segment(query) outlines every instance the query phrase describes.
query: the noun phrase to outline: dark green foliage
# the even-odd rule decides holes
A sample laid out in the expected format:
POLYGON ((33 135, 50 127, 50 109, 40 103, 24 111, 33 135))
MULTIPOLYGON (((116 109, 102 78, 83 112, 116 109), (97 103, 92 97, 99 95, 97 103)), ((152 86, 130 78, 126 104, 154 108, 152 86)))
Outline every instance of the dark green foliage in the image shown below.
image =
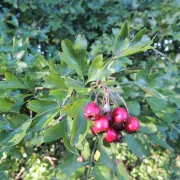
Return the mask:
POLYGON ((178 169, 179 165, 179 148, 178 141, 180 130, 180 86, 179 65, 180 61, 179 52, 180 27, 179 14, 180 5, 177 0, 169 1, 138 1, 124 0, 120 1, 96 0, 89 1, 83 0, 78 1, 42 0, 3 0, 0 5, 0 141, 0 178, 7 179, 23 178, 28 179, 68 179, 72 180, 88 178, 93 179, 128 179, 132 177, 136 179, 179 179, 178 169), (130 112, 134 116, 139 116, 141 127, 139 133, 130 135, 123 133, 124 138, 122 143, 108 145, 102 142, 102 136, 98 137, 98 144, 94 143, 90 130, 91 123, 86 121, 83 114, 83 109, 87 103, 94 100, 95 94, 94 85, 97 80, 101 80, 112 90, 114 97, 119 104, 123 105, 116 93, 124 97, 130 112), (77 162, 77 157, 81 154, 85 157, 85 163, 77 162), (94 158, 94 154, 100 154, 100 158, 94 158), (89 166, 93 167, 92 171, 89 166))

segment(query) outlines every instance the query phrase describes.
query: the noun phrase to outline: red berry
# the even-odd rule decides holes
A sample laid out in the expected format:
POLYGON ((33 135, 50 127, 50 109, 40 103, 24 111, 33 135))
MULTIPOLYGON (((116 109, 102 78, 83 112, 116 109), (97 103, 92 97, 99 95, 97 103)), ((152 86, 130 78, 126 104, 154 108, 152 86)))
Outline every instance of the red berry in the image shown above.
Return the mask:
POLYGON ((116 123, 126 122, 124 121, 126 121, 128 117, 128 114, 126 110, 127 109, 121 108, 117 107, 119 108, 114 109, 113 114, 113 118, 116 123))
POLYGON ((111 128, 109 128, 107 132, 105 134, 104 140, 109 143, 111 143, 116 139, 117 133, 115 129, 111 128))
POLYGON ((101 111, 100 107, 94 102, 92 102, 88 104, 87 105, 84 110, 84 115, 86 119, 91 120, 95 120, 99 118, 101 111))
POLYGON ((107 131, 109 128, 109 122, 107 116, 100 116, 100 118, 98 120, 94 121, 94 127, 93 125, 94 132, 100 133, 101 132, 107 131))
POLYGON ((77 159, 78 162, 84 162, 84 160, 83 156, 79 156, 77 159))
POLYGON ((113 125, 113 129, 114 127, 117 131, 121 131, 124 130, 124 123, 116 123, 113 125))
POLYGON ((95 136, 97 135, 96 128, 95 130, 94 126, 92 126, 91 129, 92 134, 95 136))
POLYGON ((135 132, 139 130, 140 127, 139 120, 135 117, 130 116, 127 120, 127 123, 126 121, 124 127, 126 132, 129 133, 135 132))
POLYGON ((118 132, 116 137, 115 142, 120 142, 122 138, 122 133, 120 132, 118 132))

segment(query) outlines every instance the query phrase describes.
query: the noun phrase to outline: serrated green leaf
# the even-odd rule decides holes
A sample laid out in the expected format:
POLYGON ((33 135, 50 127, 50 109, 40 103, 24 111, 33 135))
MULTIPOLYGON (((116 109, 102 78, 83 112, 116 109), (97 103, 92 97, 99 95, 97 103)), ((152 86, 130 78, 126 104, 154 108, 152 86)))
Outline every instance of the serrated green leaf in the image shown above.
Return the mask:
POLYGON ((1 131, 0 135, 0 146, 13 146, 19 143, 23 138, 26 134, 27 129, 28 129, 31 124, 32 120, 29 120, 27 121, 20 126, 20 127, 13 131, 5 134, 4 132, 3 135, 1 131))
POLYGON ((0 84, 0 89, 26 89, 26 87, 21 83, 17 77, 13 75, 8 72, 6 72, 5 75, 5 79, 6 79, 5 81, 1 81, 0 84))
POLYGON ((6 98, 0 98, 0 103, 1 101, 0 106, 0 112, 6 112, 10 110, 14 103, 8 99, 6 98))
POLYGON ((52 71, 50 75, 43 76, 45 77, 43 78, 45 82, 43 85, 44 87, 53 89, 58 88, 58 89, 67 90, 67 87, 64 80, 60 75, 53 72, 52 71))
POLYGON ((67 158, 63 160, 65 161, 61 162, 63 163, 57 166, 59 167, 56 168, 58 172, 56 175, 56 179, 57 178, 61 180, 66 180, 70 178, 78 169, 86 165, 88 163, 86 162, 82 162, 82 163, 77 161, 77 156, 73 155, 69 155, 65 157, 67 158))
POLYGON ((128 172, 125 167, 123 163, 124 162, 118 162, 117 167, 117 176, 118 180, 130 180, 131 179, 128 172))
POLYGON ((108 180, 112 179, 112 175, 110 169, 105 166, 101 165, 98 165, 96 164, 93 169, 92 174, 92 176, 96 179, 104 180, 108 180))
POLYGON ((135 54, 136 53, 142 52, 144 51, 153 48, 150 46, 153 42, 153 40, 151 40, 146 36, 144 35, 145 31, 145 29, 144 29, 137 33, 133 40, 131 41, 129 41, 129 28, 127 20, 122 26, 120 33, 117 37, 114 45, 114 49, 113 53, 115 56, 114 58, 116 59, 122 57, 135 54))
POLYGON ((89 68, 88 77, 87 83, 88 82, 93 81, 98 79, 100 76, 103 70, 104 64, 103 59, 103 55, 101 54, 97 56, 96 56, 92 62, 89 68))
POLYGON ((73 146, 79 142, 80 139, 82 141, 87 133, 87 128, 88 128, 87 124, 88 124, 86 119, 84 117, 83 111, 87 103, 87 99, 79 99, 72 105, 70 105, 66 106, 64 110, 67 114, 72 120, 72 128, 71 133, 72 135, 71 140, 70 142, 72 146, 73 146))
POLYGON ((135 100, 129 100, 131 101, 126 101, 129 111, 132 116, 139 116, 141 112, 139 111, 141 111, 139 102, 135 100))
POLYGON ((28 116, 24 114, 13 113, 9 113, 5 115, 4 118, 7 124, 8 124, 10 128, 15 129, 16 129, 24 123, 25 121, 29 119, 29 118, 28 116))
POLYGON ((78 35, 75 42, 74 47, 74 48, 76 51, 77 55, 77 59, 80 66, 82 70, 83 74, 85 74, 87 70, 86 68, 87 68, 86 52, 87 50, 87 41, 85 37, 80 35, 78 35))
POLYGON ((77 55, 77 54, 73 46, 73 43, 71 41, 67 40, 63 40, 61 44, 63 52, 64 53, 60 53, 60 55, 61 59, 67 63, 71 68, 73 68, 80 77, 84 77, 83 76, 82 70, 80 64, 78 64, 77 55))
POLYGON ((70 141, 68 138, 67 132, 66 132, 63 137, 63 141, 66 148, 71 152, 77 155, 79 155, 79 154, 75 147, 73 146, 71 146, 70 141))
POLYGON ((67 86, 76 90, 77 91, 83 91, 84 87, 83 83, 79 81, 69 78, 65 78, 65 82, 67 86))
POLYGON ((28 102, 28 107, 27 105, 28 109, 29 109, 35 112, 40 113, 41 113, 50 109, 52 109, 58 107, 57 103, 53 101, 48 101, 36 100, 32 100, 28 102))
POLYGON ((143 36, 146 32, 146 28, 144 28, 140 30, 134 37, 131 43, 131 45, 138 43, 140 40, 141 42, 141 40, 143 36))
POLYGON ((155 98, 156 97, 152 97, 150 98, 146 98, 147 103, 149 104, 153 112, 154 112, 157 117, 163 120, 168 124, 171 124, 173 120, 174 121, 177 121, 179 117, 178 116, 177 112, 175 110, 171 105, 171 104, 167 102, 167 100, 155 98))
POLYGON ((147 151, 144 146, 138 139, 131 135, 126 135, 125 137, 125 141, 127 144, 129 149, 135 154, 140 157, 144 156, 146 155, 146 151, 147 151))
POLYGON ((122 27, 119 34, 116 39, 115 41, 114 48, 114 55, 118 55, 122 50, 128 47, 129 41, 129 26, 127 20, 122 26, 122 27))
POLYGON ((43 142, 49 142, 57 140, 61 138, 65 135, 66 132, 67 134, 66 119, 63 119, 63 120, 56 124, 50 127, 45 130, 42 131, 43 137, 43 142))
POLYGON ((161 139, 157 136, 155 135, 151 135, 150 138, 151 142, 161 146, 170 150, 173 151, 173 148, 167 144, 166 140, 161 138, 161 139))
POLYGON ((59 113, 59 109, 58 108, 54 108, 52 109, 51 109, 40 114, 37 114, 33 119, 31 131, 36 132, 40 131, 45 127, 52 121, 53 121, 54 117, 59 113))

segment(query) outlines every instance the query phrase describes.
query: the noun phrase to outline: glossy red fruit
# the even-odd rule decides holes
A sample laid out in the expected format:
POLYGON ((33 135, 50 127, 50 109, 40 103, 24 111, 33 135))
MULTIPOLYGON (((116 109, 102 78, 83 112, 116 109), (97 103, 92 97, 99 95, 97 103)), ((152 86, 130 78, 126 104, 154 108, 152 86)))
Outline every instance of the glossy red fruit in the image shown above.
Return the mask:
POLYGON ((104 140, 109 143, 112 143, 114 140, 115 142, 115 140, 117 136, 117 131, 115 129, 111 128, 109 128, 107 132, 105 134, 104 140))
POLYGON ((95 128, 94 127, 93 125, 91 128, 92 135, 93 134, 95 136, 97 136, 97 133, 95 128))
POLYGON ((120 132, 118 132, 116 137, 115 142, 120 142, 122 138, 122 133, 120 132))
POLYGON ((100 116, 98 120, 94 121, 94 125, 93 128, 94 132, 100 133, 101 132, 107 131, 109 128, 109 122, 107 116, 100 116))
POLYGON ((101 111, 100 107, 94 102, 92 102, 88 104, 87 105, 84 110, 84 114, 85 118, 92 121, 93 120, 95 120, 99 118, 101 111))
POLYGON ((135 117, 130 116, 127 120, 127 123, 126 121, 124 127, 126 132, 128 133, 137 132, 140 128, 139 120, 135 117))
POLYGON ((119 108, 115 108, 113 112, 113 118, 116 123, 126 122, 124 121, 126 121, 128 117, 128 113, 127 113, 126 109, 118 107, 119 108))
POLYGON ((77 159, 78 162, 84 162, 84 160, 83 156, 79 156, 77 159))
POLYGON ((121 131, 124 130, 124 123, 123 122, 121 123, 115 123, 113 126, 113 128, 117 130, 117 131, 121 131))

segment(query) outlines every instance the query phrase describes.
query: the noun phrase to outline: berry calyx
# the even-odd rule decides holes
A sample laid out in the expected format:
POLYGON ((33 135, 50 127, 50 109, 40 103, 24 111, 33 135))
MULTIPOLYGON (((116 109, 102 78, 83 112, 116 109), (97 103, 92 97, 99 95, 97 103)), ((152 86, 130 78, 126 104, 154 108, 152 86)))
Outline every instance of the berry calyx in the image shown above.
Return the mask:
POLYGON ((114 109, 113 114, 113 118, 116 123, 126 122, 124 121, 126 121, 128 117, 128 113, 127 113, 126 109, 118 107, 119 108, 114 109))
POLYGON ((115 129, 111 128, 109 128, 107 132, 105 134, 104 140, 109 143, 111 143, 116 139, 117 135, 117 133, 115 129))
POLYGON ((94 125, 93 128, 94 132, 98 133, 106 131, 109 129, 109 122, 107 116, 100 116, 98 120, 94 121, 94 125))
POLYGON ((139 120, 136 118, 132 116, 130 116, 125 123, 124 127, 126 132, 129 133, 137 132, 140 128, 139 120))
POLYGON ((85 118, 92 121, 98 119, 100 115, 101 111, 100 107, 94 102, 90 102, 92 103, 87 104, 84 110, 84 114, 85 118))
POLYGON ((122 133, 120 132, 118 132, 116 137, 115 142, 120 142, 122 138, 122 133))

